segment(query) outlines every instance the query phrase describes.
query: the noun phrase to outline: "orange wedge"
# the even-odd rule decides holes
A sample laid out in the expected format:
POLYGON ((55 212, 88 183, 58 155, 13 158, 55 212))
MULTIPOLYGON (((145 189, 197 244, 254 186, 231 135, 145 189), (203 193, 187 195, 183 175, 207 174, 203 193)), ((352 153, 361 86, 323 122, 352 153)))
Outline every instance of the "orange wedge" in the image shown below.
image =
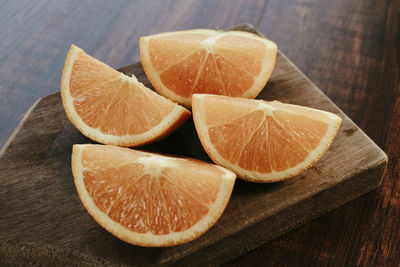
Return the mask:
POLYGON ((247 32, 198 29, 192 30, 163 33, 140 38, 140 54, 142 64, 147 76, 156 90, 161 94, 185 106, 191 107, 191 95, 195 93, 203 93, 251 98, 255 98, 263 88, 270 76, 276 60, 277 48, 276 44, 259 36, 247 32))
POLYGON ((208 230, 218 219, 222 214, 229 200, 236 178, 235 174, 219 166, 192 159, 171 157, 113 146, 105 145, 87 145, 73 145, 72 162, 72 168, 75 184, 80 198, 83 204, 92 217, 103 227, 117 237, 129 243, 141 246, 170 246, 184 243, 195 239, 208 230))
POLYGON ((137 146, 154 141, 172 132, 190 116, 190 111, 148 89, 133 76, 129 77, 115 70, 96 59, 88 55, 81 49, 72 44, 66 59, 61 81, 61 93, 63 106, 70 121, 82 133, 91 139, 100 143, 124 146, 137 146))
POLYGON ((311 166, 325 153, 332 142, 341 124, 341 118, 333 113, 295 105, 287 104, 276 101, 269 102, 260 100, 254 100, 221 96, 194 94, 193 99, 193 113, 194 121, 199 138, 205 150, 214 162, 235 172, 240 178, 254 182, 275 182, 287 179, 298 174, 311 166))

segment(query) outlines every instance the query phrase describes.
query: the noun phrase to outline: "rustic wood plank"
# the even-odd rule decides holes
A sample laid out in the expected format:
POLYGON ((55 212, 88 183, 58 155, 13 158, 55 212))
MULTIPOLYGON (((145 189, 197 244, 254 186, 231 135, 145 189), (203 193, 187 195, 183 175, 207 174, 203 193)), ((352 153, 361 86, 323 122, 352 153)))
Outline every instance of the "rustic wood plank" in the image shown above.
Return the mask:
MULTIPOLYGON (((194 242, 172 248, 141 248, 122 242, 101 228, 87 213, 81 204, 74 188, 70 165, 70 152, 73 144, 92 142, 77 131, 68 121, 63 111, 59 92, 41 99, 32 109, 0 154, 0 181, 3 185, 0 189, 0 214, 0 228, 4 229, 0 234, 0 251, 11 265, 20 261, 52 263, 71 253, 72 257, 62 262, 69 264, 80 262, 123 264, 166 264, 179 262, 189 264, 221 264, 355 198, 378 186, 387 163, 387 156, 372 141, 280 52, 271 79, 258 98, 271 99, 323 109, 339 114, 343 119, 342 127, 329 150, 316 165, 293 179, 279 183, 262 185, 238 181, 227 209, 215 226, 194 242)), ((142 149, 188 156, 210 161, 197 138, 193 123, 191 119, 165 140, 142 147, 142 149)), ((151 86, 138 62, 121 70, 128 74, 134 73, 139 80, 151 86)), ((252 27, 244 25, 237 29, 253 31, 252 27)))

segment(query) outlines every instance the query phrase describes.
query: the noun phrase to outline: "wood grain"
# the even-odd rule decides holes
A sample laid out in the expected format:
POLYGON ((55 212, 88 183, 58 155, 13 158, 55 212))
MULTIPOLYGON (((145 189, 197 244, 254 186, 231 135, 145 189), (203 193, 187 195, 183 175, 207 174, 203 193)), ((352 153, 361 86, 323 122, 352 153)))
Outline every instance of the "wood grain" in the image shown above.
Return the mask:
MULTIPOLYGON (((100 59, 115 67, 126 65, 138 60, 137 39, 142 35, 170 30, 186 29, 200 27, 227 27, 249 21, 278 44, 281 50, 325 93, 389 155, 389 164, 381 186, 377 189, 338 209, 248 253, 244 256, 232 262, 232 266, 243 265, 298 266, 398 266, 400 262, 400 185, 399 179, 400 165, 399 129, 400 113, 400 32, 400 1, 380 0, 346 0, 330 1, 326 0, 212 1, 187 1, 183 0, 165 1, 150 0, 128 1, 81 1, 18 0, 0 2, 0 146, 4 144, 29 108, 37 99, 59 90, 60 72, 70 43, 76 43, 100 59)), ((26 252, 30 246, 24 246, 26 252)))
MULTIPOLYGON (((41 256, 39 263, 48 264, 65 255, 65 251, 80 254, 70 261, 74 263, 87 260, 94 263, 158 265, 176 263, 192 265, 221 264, 294 228, 363 194, 379 185, 387 162, 387 156, 343 113, 283 55, 279 52, 276 65, 270 80, 258 97, 262 99, 272 99, 326 110, 339 114, 344 120, 336 138, 328 151, 317 164, 297 177, 280 183, 262 185, 238 181, 226 210, 220 220, 204 235, 195 241, 181 246, 166 248, 141 248, 124 243, 103 230, 85 211, 75 191, 70 166, 70 155, 73 144, 91 142, 74 128, 68 121, 63 110, 59 93, 53 94, 40 100, 30 111, 15 134, 1 151, 0 164, 2 189, 0 201, 5 207, 0 207, 0 213, 4 215, 0 222, 1 229, 0 240, 6 240, 3 244, 3 254, 11 250, 10 262, 16 256, 17 260, 24 256, 6 246, 10 245, 20 251, 20 247, 11 242, 22 242, 34 247, 41 256), (77 223, 71 225, 71 215, 77 223)), ((141 147, 145 150, 187 156, 210 161, 197 138, 193 121, 189 121, 165 140, 141 147)), ((139 63, 120 69, 128 75, 133 74, 147 86, 152 87, 139 63)), ((255 32, 253 28, 245 25, 235 29, 255 32)), ((33 261, 27 256, 27 261, 33 261)))

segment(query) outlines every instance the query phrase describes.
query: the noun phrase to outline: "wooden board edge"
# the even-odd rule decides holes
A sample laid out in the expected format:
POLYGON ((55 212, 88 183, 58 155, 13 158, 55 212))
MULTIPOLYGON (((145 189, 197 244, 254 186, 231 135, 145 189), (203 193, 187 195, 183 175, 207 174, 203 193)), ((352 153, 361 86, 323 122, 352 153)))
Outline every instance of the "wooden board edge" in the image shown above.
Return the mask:
POLYGON ((111 263, 106 261, 105 259, 101 259, 82 253, 78 250, 68 249, 57 249, 50 246, 52 245, 42 246, 35 245, 25 242, 14 240, 0 240, 0 266, 36 266, 45 263, 49 266, 90 266, 94 265, 99 266, 111 266, 111 263))
POLYGON ((6 142, 3 146, 0 151, 0 158, 1 158, 5 155, 8 148, 20 131, 35 108, 42 102, 49 98, 55 97, 57 95, 61 93, 59 92, 55 92, 51 94, 44 97, 40 98, 35 102, 32 105, 25 114, 22 119, 17 126, 6 142))
POLYGON ((0 158, 4 157, 3 156, 6 152, 9 146, 15 138, 24 125, 26 121, 29 117, 32 112, 41 100, 42 99, 38 99, 28 110, 25 114, 22 119, 13 132, 3 146, 0 151, 0 158))
POLYGON ((375 164, 375 166, 360 172, 350 179, 345 179, 340 183, 333 187, 327 189, 318 193, 312 197, 299 202, 294 205, 275 214, 229 237, 222 239, 175 262, 167 263, 172 264, 199 266, 205 265, 210 266, 219 266, 232 260, 254 249, 315 219, 347 203, 376 188, 380 185, 382 178, 387 166, 387 161, 384 157, 379 163, 375 164), (367 185, 357 192, 348 189, 361 185, 367 185), (316 206, 324 207, 317 210, 313 210, 316 206), (230 247, 229 251, 224 248, 230 247), (336 202, 331 200, 336 198, 336 202), (285 224, 281 224, 284 220, 285 224), (317 205, 315 203, 321 203, 317 205))

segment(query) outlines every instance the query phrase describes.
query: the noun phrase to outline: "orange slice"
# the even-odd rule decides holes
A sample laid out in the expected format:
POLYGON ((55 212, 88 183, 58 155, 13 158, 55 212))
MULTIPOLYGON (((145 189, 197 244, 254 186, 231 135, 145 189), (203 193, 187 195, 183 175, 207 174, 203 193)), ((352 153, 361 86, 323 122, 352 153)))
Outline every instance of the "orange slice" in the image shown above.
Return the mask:
POLYGON ((129 243, 141 246, 170 246, 184 243, 195 239, 208 230, 218 219, 222 214, 229 200, 234 184, 237 175, 221 167, 194 159, 170 157, 113 146, 103 145, 86 145, 73 145, 72 162, 72 168, 75 184, 82 203, 93 218, 103 227, 117 237, 129 243))
POLYGON ((122 146, 135 146, 145 144, 156 140, 172 132, 190 116, 190 112, 182 107, 147 88, 134 77, 128 77, 85 53, 82 49, 72 45, 66 59, 61 82, 61 93, 63 106, 71 123, 85 135, 95 141, 106 144, 112 144, 122 146))
POLYGON ((254 100, 221 96, 194 94, 193 99, 193 117, 198 135, 205 150, 213 161, 233 171, 241 178, 254 182, 277 182, 291 177, 298 174, 311 166, 325 153, 332 142, 341 124, 341 118, 333 113, 274 101, 270 102, 259 100, 254 100))
POLYGON ((276 44, 268 40, 247 32, 231 31, 226 32, 217 30, 196 29, 192 30, 163 33, 140 38, 140 52, 142 64, 147 76, 156 90, 161 94, 179 103, 191 107, 191 95, 195 93, 203 93, 251 98, 255 98, 263 88, 270 76, 275 63, 277 48, 276 44))

